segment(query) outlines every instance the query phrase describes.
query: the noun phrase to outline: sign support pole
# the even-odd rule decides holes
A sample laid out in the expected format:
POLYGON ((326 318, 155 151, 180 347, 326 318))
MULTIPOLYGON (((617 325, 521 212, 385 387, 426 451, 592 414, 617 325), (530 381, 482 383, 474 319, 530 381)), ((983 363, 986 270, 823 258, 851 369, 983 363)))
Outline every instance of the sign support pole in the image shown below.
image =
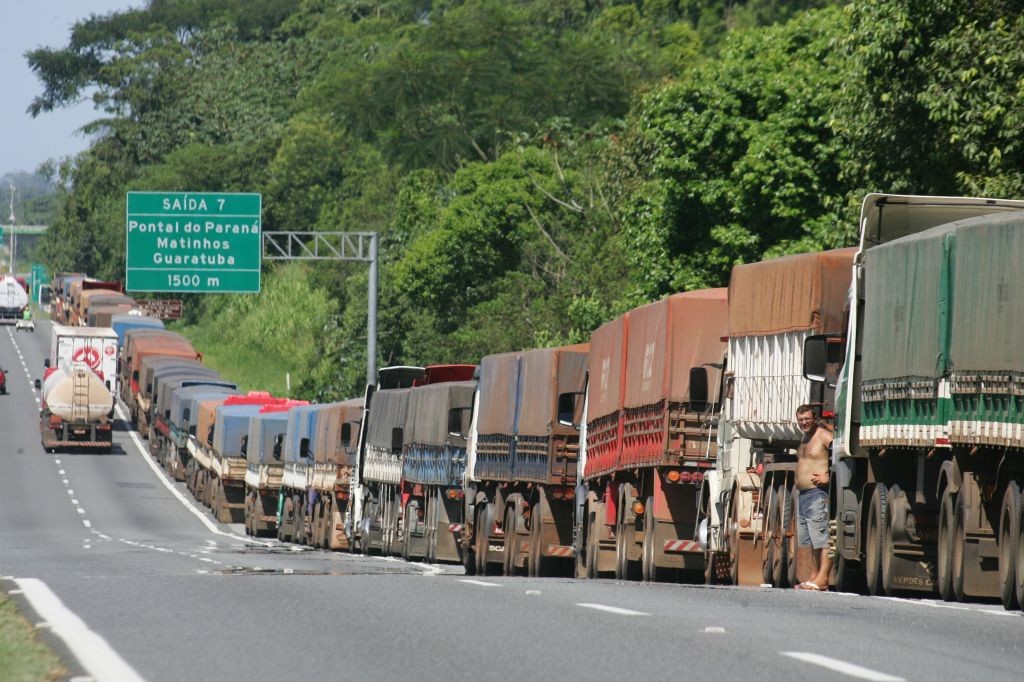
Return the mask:
POLYGON ((367 384, 376 384, 377 331, 377 310, 378 304, 377 300, 378 274, 378 233, 372 233, 369 247, 370 255, 368 295, 367 332, 367 384))

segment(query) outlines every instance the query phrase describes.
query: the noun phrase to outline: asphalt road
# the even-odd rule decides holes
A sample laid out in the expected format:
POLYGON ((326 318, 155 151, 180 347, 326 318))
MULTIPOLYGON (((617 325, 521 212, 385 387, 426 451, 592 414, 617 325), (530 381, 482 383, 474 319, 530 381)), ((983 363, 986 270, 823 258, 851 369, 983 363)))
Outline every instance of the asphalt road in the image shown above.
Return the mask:
POLYGON ((1019 680, 1024 659, 1024 619, 993 604, 949 605, 929 600, 880 598, 775 590, 526 578, 466 578, 459 567, 426 565, 296 548, 274 542, 250 544, 239 526, 217 525, 206 511, 194 506, 182 485, 168 482, 121 424, 113 454, 45 454, 40 447, 36 397, 30 381, 41 376, 50 330, 44 322, 31 334, 0 327, 0 365, 8 370, 9 395, 0 396, 0 570, 4 586, 34 623, 47 618, 30 598, 41 583, 80 620, 81 628, 46 622, 40 633, 62 653, 74 675, 85 677, 90 669, 53 631, 87 630, 92 642, 110 646, 97 670, 103 679, 130 679, 132 670, 145 680, 397 679, 432 680, 578 679, 939 680, 1019 680), (123 668, 108 664, 119 657, 123 668))

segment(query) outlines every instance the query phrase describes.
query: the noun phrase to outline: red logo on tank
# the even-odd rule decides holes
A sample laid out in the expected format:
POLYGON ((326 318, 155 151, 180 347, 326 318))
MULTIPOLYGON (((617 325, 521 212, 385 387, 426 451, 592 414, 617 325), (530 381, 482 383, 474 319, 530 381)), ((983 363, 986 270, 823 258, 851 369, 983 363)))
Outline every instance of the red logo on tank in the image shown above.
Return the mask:
POLYGON ((72 362, 81 362, 86 364, 90 367, 94 369, 98 368, 100 364, 100 355, 97 349, 90 347, 82 347, 74 351, 72 358, 72 362))

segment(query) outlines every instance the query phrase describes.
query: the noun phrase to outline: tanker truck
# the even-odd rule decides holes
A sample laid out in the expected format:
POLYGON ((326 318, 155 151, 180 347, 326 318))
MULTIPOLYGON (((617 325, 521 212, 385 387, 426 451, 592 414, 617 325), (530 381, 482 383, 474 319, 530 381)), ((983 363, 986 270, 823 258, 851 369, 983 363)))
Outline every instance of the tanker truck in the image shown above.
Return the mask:
POLYGON ((23 312, 29 303, 27 291, 13 275, 5 275, 0 278, 0 321, 7 323, 15 323, 22 318, 23 312))
POLYGON ((112 447, 112 420, 114 405, 114 395, 94 371, 87 364, 71 362, 57 368, 48 369, 44 382, 36 381, 37 390, 41 391, 40 429, 43 448, 47 453, 67 448, 85 448, 110 452, 112 447))

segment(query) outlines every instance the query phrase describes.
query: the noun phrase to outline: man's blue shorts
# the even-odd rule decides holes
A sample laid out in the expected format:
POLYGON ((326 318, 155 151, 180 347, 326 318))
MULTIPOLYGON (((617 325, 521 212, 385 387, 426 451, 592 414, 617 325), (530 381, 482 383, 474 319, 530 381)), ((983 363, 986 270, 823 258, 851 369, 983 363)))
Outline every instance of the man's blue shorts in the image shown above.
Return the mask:
POLYGON ((815 487, 805 490, 800 490, 798 494, 797 535, 798 545, 805 547, 809 546, 815 549, 821 549, 826 547, 828 543, 828 492, 821 488, 815 487))

